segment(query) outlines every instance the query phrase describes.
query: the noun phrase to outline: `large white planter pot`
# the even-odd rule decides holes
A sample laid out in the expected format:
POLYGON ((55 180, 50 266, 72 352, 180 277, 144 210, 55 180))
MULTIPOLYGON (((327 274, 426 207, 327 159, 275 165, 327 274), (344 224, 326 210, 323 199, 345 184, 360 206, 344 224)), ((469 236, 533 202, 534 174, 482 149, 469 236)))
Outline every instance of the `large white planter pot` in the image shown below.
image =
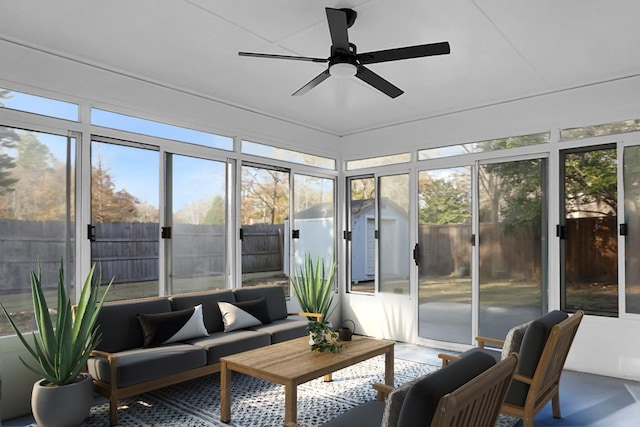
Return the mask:
POLYGON ((31 401, 32 411, 35 419, 39 427, 66 427, 79 426, 88 415, 93 402, 93 388, 92 379, 89 374, 80 374, 83 376, 77 382, 63 386, 46 386, 46 380, 40 380, 34 383, 31 401))

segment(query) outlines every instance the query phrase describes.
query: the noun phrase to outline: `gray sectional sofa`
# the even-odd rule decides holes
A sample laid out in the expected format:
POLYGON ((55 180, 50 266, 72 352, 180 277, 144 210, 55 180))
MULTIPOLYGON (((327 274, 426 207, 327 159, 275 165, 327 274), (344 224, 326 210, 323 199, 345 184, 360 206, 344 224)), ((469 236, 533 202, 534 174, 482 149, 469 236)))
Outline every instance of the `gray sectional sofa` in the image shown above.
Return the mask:
POLYGON ((171 296, 118 301, 105 303, 99 315, 97 323, 103 339, 86 365, 93 378, 95 390, 110 400, 110 425, 117 425, 117 400, 219 371, 221 357, 304 336, 308 322, 304 316, 318 317, 312 313, 288 313, 284 290, 279 286, 264 286, 227 290, 220 290, 171 296), (139 317, 167 317, 167 313, 173 313, 187 311, 200 304, 205 331, 201 336, 166 344, 147 346, 139 317), (265 302, 270 322, 226 332, 218 302, 225 302, 240 306, 244 303, 251 304, 258 300, 264 309, 265 302))

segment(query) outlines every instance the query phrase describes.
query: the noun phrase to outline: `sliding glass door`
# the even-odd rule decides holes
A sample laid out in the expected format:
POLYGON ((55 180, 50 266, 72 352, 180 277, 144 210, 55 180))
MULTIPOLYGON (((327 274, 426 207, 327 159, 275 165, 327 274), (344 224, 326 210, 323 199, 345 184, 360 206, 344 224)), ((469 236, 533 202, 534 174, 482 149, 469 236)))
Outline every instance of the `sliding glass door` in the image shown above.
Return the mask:
POLYGON ((168 287, 171 294, 210 289, 226 288, 227 265, 226 212, 227 199, 226 190, 227 166, 225 162, 190 157, 174 154, 167 154, 167 168, 169 197, 167 197, 168 216, 170 220, 162 231, 168 245, 169 261, 167 265, 168 287))
POLYGON ((547 183, 547 160, 535 158, 524 160, 478 165, 478 209, 479 309, 478 335, 503 339, 511 327, 533 319, 546 312, 547 266, 547 215, 547 183))
POLYGON ((314 263, 322 256, 326 269, 332 261, 336 261, 335 256, 335 241, 334 230, 335 226, 334 179, 300 174, 294 174, 294 187, 293 192, 294 204, 293 225, 289 234, 294 248, 293 252, 293 262, 290 274, 295 274, 302 267, 305 257, 310 256, 314 263))
POLYGON ((91 145, 91 223, 88 227, 88 237, 91 241, 91 261, 101 273, 102 281, 107 282, 113 277, 115 285, 107 296, 111 300, 158 295, 159 289, 159 162, 159 152, 147 147, 133 144, 129 145, 95 139, 91 145))
POLYGON ((418 173, 418 249, 414 255, 418 265, 418 307, 419 337, 435 340, 467 344, 471 342, 472 330, 472 262, 472 186, 471 167, 456 168, 424 171, 418 173), (446 317, 447 322, 441 321, 446 317))
POLYGON ((241 210, 242 286, 254 286, 264 284, 279 284, 289 291, 288 273, 285 269, 289 255, 288 249, 285 245, 285 224, 290 216, 290 174, 288 170, 272 168, 264 166, 244 164, 242 168, 241 197, 241 210))
POLYGON ((378 192, 379 196, 378 211, 378 231, 379 271, 380 292, 409 295, 409 273, 413 263, 411 259, 411 248, 409 244, 409 174, 404 174, 382 176, 378 177, 378 192))

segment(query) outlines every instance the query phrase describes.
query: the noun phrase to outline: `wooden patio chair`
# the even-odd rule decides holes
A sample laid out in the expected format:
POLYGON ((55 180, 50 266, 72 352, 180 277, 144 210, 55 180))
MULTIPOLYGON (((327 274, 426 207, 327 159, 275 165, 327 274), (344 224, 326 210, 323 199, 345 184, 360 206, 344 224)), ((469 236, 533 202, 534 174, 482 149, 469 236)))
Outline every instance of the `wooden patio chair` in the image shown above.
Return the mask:
MULTIPOLYGON (((573 341, 584 314, 581 310, 570 316, 560 311, 553 311, 527 324, 517 327, 520 331, 525 330, 519 350, 519 362, 510 388, 500 411, 501 413, 523 419, 524 427, 533 427, 533 418, 551 399, 553 418, 561 418, 559 395, 559 383, 564 365, 573 341)), ((444 366, 460 357, 446 354, 440 354, 444 366)), ((478 352, 491 353, 499 357, 500 353, 482 348, 474 348, 462 354, 478 352)), ((482 343, 488 342, 499 345, 503 342, 479 337, 478 341, 482 343)))
MULTIPOLYGON (((473 354, 445 368, 412 381, 394 390, 386 401, 373 400, 358 406, 323 425, 323 427, 412 427, 416 425, 427 425, 433 427, 494 427, 501 407, 515 371, 518 357, 515 353, 497 363, 493 357, 483 354, 473 354), (397 409, 390 409, 391 405, 396 405, 397 409), (401 397, 394 400, 394 394, 401 397)), ((294 423, 289 423, 286 427, 299 427, 294 423)))

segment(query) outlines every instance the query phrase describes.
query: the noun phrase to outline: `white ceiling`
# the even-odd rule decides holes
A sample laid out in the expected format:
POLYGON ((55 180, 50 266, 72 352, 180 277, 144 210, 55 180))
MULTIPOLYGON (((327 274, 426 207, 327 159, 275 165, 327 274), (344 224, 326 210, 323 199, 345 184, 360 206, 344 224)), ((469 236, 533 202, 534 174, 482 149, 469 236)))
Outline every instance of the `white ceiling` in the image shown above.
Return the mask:
POLYGON ((640 26, 640 2, 634 0, 607 2, 600 0, 350 0, 328 1, 304 0, 108 0, 22 0, 0 2, 0 39, 12 41, 94 65, 186 91, 339 136, 350 135, 377 128, 634 75, 640 74, 640 26), (368 67, 406 92, 393 100, 357 79, 330 78, 303 96, 291 97, 292 93, 325 69, 326 64, 241 57, 236 52, 245 51, 328 58, 330 42, 324 7, 351 7, 359 13, 355 24, 349 30, 349 39, 362 52, 449 40, 452 54, 372 65, 368 67))

